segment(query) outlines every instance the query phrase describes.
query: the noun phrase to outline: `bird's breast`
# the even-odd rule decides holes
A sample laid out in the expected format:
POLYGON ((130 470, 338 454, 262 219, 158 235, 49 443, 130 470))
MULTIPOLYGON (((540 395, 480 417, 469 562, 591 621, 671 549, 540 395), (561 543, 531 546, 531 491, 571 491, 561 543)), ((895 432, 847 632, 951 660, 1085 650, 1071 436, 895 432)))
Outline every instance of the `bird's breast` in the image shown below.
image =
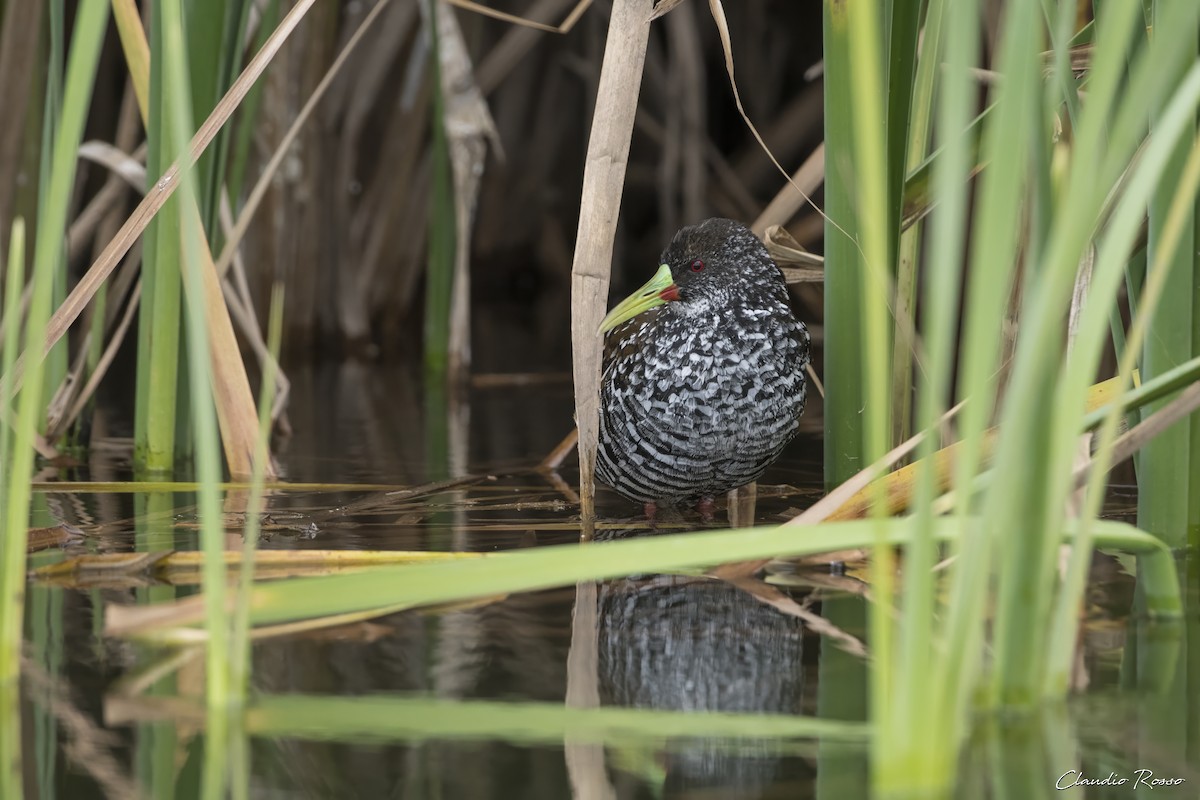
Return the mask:
POLYGON ((749 324, 741 324, 735 336, 724 330, 720 320, 705 319, 701 325, 696 317, 662 321, 661 330, 645 337, 624 366, 626 372, 626 401, 637 415, 667 430, 702 437, 696 440, 705 446, 726 447, 771 431, 762 431, 763 420, 796 419, 803 404, 803 353, 797 330, 789 328, 788 321, 798 328, 794 320, 777 320, 761 314, 749 324))

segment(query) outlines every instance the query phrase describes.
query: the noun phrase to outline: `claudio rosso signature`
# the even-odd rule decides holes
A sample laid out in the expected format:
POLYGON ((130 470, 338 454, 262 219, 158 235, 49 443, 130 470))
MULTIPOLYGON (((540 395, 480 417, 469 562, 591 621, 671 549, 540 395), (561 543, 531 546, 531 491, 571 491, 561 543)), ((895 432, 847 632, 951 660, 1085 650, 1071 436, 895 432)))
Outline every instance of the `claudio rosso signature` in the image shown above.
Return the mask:
POLYGON ((1138 787, 1157 788, 1183 785, 1187 779, 1180 777, 1155 777, 1153 771, 1146 769, 1137 769, 1130 776, 1119 775, 1110 771, 1109 776, 1102 778, 1086 777, 1082 771, 1074 770, 1067 771, 1058 780, 1055 785, 1057 790, 1064 790, 1082 786, 1127 786, 1132 789, 1138 787))

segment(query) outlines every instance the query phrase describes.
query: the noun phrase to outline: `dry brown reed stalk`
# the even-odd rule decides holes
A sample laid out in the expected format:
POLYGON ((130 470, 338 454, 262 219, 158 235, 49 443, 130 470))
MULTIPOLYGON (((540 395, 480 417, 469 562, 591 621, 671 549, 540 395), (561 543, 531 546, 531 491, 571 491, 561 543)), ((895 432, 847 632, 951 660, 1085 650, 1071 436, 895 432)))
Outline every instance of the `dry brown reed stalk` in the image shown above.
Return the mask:
POLYGON ((576 447, 578 442, 578 427, 566 435, 543 459, 539 464, 539 469, 550 470, 557 469, 576 447))
MULTIPOLYGON (((113 693, 103 697, 103 711, 105 723, 113 727, 128 725, 135 723, 162 722, 170 723, 179 734, 203 731, 209 716, 203 704, 190 697, 168 696, 150 696, 138 697, 113 693)), ((178 669, 180 665, 175 665, 171 671, 178 669)))
POLYGON ((531 20, 527 18, 503 12, 469 0, 445 0, 450 4, 496 19, 532 29, 552 33, 566 33, 570 31, 585 11, 591 6, 592 0, 579 0, 565 20, 559 26, 553 26, 531 20))
POLYGON ((615 0, 608 30, 586 160, 574 258, 572 266, 572 341, 576 420, 579 431, 581 513, 586 520, 594 519, 594 465, 599 433, 599 390, 603 343, 598 329, 607 305, 613 248, 649 34, 652 0, 615 0))
MULTIPOLYGON (((96 232, 102 221, 109 217, 131 187, 141 194, 145 189, 145 172, 144 161, 147 147, 143 144, 130 155, 125 155, 121 148, 94 142, 90 142, 81 147, 80 156, 87 159, 89 152, 96 154, 99 146, 109 147, 125 156, 120 162, 105 164, 112 172, 101 189, 88 202, 71 222, 68 231, 68 253, 73 255, 82 251, 84 245, 96 232)), ((110 152, 110 157, 116 154, 110 152)), ((108 233, 115 234, 115 230, 108 233)))
MULTIPOLYGON (((98 553, 80 556, 33 570, 31 579, 63 586, 83 587, 109 584, 119 578, 150 577, 177 584, 199 584, 204 556, 201 552, 164 550, 156 552, 122 553, 98 553)), ((499 554, 461 551, 328 550, 264 550, 256 554, 252 565, 256 580, 351 571, 384 565, 413 564, 495 557, 499 554)), ((239 551, 228 551, 223 555, 227 570, 236 571, 243 569, 244 555, 239 551)), ((68 530, 61 535, 68 537, 79 533, 68 530)))
POLYGON ((473 74, 471 61, 463 35, 453 11, 446 2, 438 2, 435 6, 438 17, 437 22, 439 70, 444 112, 444 127, 448 145, 453 179, 455 216, 455 248, 448 348, 448 375, 455 384, 462 384, 470 365, 470 281, 471 233, 489 142, 498 154, 503 154, 494 122, 473 74))
POLYGON ((731 490, 727 494, 727 510, 730 527, 735 528, 750 527, 754 525, 757 499, 757 483, 753 482, 747 485, 731 490))
MULTIPOLYGON (((1196 383, 1183 390, 1175 399, 1163 406, 1121 435, 1114 442, 1111 457, 1108 464, 1109 468, 1132 456, 1149 441, 1169 428, 1176 422, 1200 408, 1200 383, 1196 383)), ((1094 456, 1077 468, 1073 475, 1074 485, 1078 488, 1086 486, 1090 472, 1096 462, 1094 456)))
MULTIPOLYGON (((121 313, 122 298, 129 297, 128 306, 135 310, 139 301, 132 296, 136 293, 140 296, 140 273, 141 245, 134 248, 125 260, 125 264, 109 282, 105 295, 103 325, 93 325, 94 314, 98 313, 97 303, 91 304, 84 316, 84 324, 91 330, 113 330, 121 313)), ((114 140, 116 147, 123 152, 132 152, 133 158, 140 163, 144 163, 147 147, 144 140, 134 87, 129 80, 123 97, 114 140)), ((95 228, 95 236, 91 240, 90 261, 100 253, 104 244, 113 238, 119 230, 125 216, 123 204, 118 200, 126 197, 123 191, 109 202, 95 228)), ((121 185, 117 176, 109 176, 104 189, 115 183, 120 189, 121 185)), ((82 238, 75 249, 68 249, 69 253, 82 253, 82 238)), ((115 356, 116 349, 110 340, 107 348, 115 356)), ((145 179, 143 175, 139 194, 145 191, 145 179)), ((70 229, 70 236, 76 235, 75 222, 70 229)), ((127 309, 124 316, 129 318, 133 311, 127 309)), ((104 362, 104 356, 110 356, 107 350, 99 360, 104 362)), ((76 219, 76 224, 84 217, 82 213, 76 219)))
MULTIPOLYGON (((599 621, 597 585, 594 581, 577 583, 571 623, 572 634, 567 661, 567 679, 565 703, 568 708, 591 709, 600 708, 599 678, 599 621)), ((569 738, 564 743, 564 754, 573 797, 588 800, 615 800, 617 794, 609 778, 605 763, 605 750, 604 745, 574 741, 569 738)))
MULTIPOLYGON (((480 90, 487 95, 498 87, 535 44, 543 29, 524 23, 559 15, 575 0, 539 0, 528 11, 524 19, 509 30, 484 58, 480 60, 476 78, 480 90)), ((586 4, 581 2, 576 4, 573 13, 586 4)), ((566 33, 561 26, 555 32, 566 33)))
MULTIPOLYGON (((232 318, 258 362, 261 370, 271 369, 275 383, 274 398, 270 415, 272 427, 287 435, 291 433, 290 423, 284 413, 290 398, 291 384, 281 366, 272 354, 264 337, 262 326, 256 313, 247 278, 244 260, 239 251, 235 250, 228 276, 221 285, 232 318)), ((219 205, 218 220, 224 234, 228 235, 233 226, 232 211, 228 196, 222 192, 219 205)))
POLYGON ((782 226, 787 224, 803 206, 805 202, 805 195, 810 195, 818 189, 824 181, 825 173, 824 159, 825 155, 825 147, 823 141, 803 163, 792 176, 792 183, 783 186, 751 226, 751 230, 762 238, 769 228, 776 225, 782 226), (801 193, 794 191, 792 184, 799 187, 801 193))
POLYGON ((42 551, 53 547, 61 549, 66 547, 70 544, 80 542, 83 537, 82 531, 66 524, 60 524, 51 527, 33 528, 28 530, 27 535, 26 553, 32 553, 42 551))
MULTIPOLYGON (((201 285, 197 288, 203 293, 207 332, 211 340, 210 349, 213 400, 216 409, 222 444, 231 476, 235 478, 249 478, 253 471, 253 444, 257 426, 254 400, 220 279, 215 271, 207 241, 201 240, 199 249, 201 285)), ((199 208, 193 205, 182 213, 196 216, 196 229, 200 229, 199 208)), ((277 476, 274 463, 267 463, 265 475, 269 480, 277 476)))
POLYGON ((784 272, 785 279, 790 283, 817 282, 823 279, 824 257, 820 255, 811 253, 803 248, 783 225, 772 225, 767 227, 761 237, 770 255, 784 272))
POLYGON ((127 334, 139 306, 141 293, 140 279, 135 286, 119 322, 109 339, 99 359, 85 383, 75 396, 70 408, 66 410, 59 422, 50 429, 49 438, 55 441, 77 420, 106 374, 127 334))
POLYGON ((650 19, 653 20, 662 17, 682 4, 685 0, 659 0, 655 7, 650 19))
MULTIPOLYGON (((125 698, 133 698, 145 693, 163 678, 176 672, 181 668, 204 657, 204 648, 200 646, 192 646, 170 651, 148 663, 140 665, 132 671, 127 671, 110 684, 106 692, 106 698, 118 697, 125 698)), ((108 715, 107 702, 104 719, 107 725, 114 726, 118 724, 108 715)))
MULTIPOLYGON (((110 239, 120 227, 120 220, 113 217, 121 212, 118 202, 123 199, 130 187, 139 193, 144 192, 146 178, 144 165, 145 145, 141 146, 131 156, 124 151, 136 138, 138 132, 135 106, 127 106, 134 111, 131 125, 123 108, 117 137, 125 141, 116 145, 94 141, 84 143, 79 150, 80 157, 105 167, 110 173, 102 189, 87 204, 70 225, 68 233, 68 253, 77 253, 95 232, 102 242, 110 239)), ((94 371, 83 382, 83 373, 88 367, 89 355, 95 330, 92 325, 95 303, 90 304, 84 315, 85 334, 77 345, 77 351, 72 366, 53 394, 46 416, 46 440, 55 444, 75 422, 94 393, 120 347, 140 299, 140 277, 121 321, 97 362, 94 371)), ((109 294, 112 305, 106 309, 106 328, 123 294, 110 286, 109 294)))
MULTIPOLYGON (((875 503, 875 492, 868 488, 877 478, 881 480, 889 514, 901 512, 910 502, 920 464, 912 464, 885 476, 886 471, 915 448, 928 432, 919 432, 836 488, 804 512, 788 521, 784 525, 807 525, 821 522, 865 517, 875 503)), ((1165 406, 1117 439, 1114 445, 1110 466, 1132 455, 1148 441, 1200 406, 1200 384, 1193 384, 1165 406)), ((955 455, 960 444, 954 443, 933 455, 933 467, 939 492, 950 486, 955 455)), ((709 573, 724 578, 753 575, 769 561, 765 559, 722 565, 709 573)), ((1110 401, 1104 387, 1114 381, 1107 381, 1095 386, 1089 396, 1089 408, 1098 408, 1110 401)), ((1095 459, 1082 459, 1074 474, 1075 487, 1084 487, 1095 459)), ((966 404, 963 400, 938 419, 935 429, 942 430, 966 404)), ((990 449, 995 433, 994 429, 989 435, 985 449, 990 449)), ((953 491, 942 497, 943 501, 953 495, 953 491)))
POLYGON ((135 0, 112 0, 112 4, 115 21, 138 106, 142 110, 143 118, 150 105, 149 91, 150 87, 150 53, 145 39, 143 23, 135 0))
POLYGON ((553 489, 557 491, 568 504, 573 507, 579 505, 580 499, 578 494, 557 472, 552 469, 538 469, 540 475, 553 489))
POLYGON ((803 620, 808 628, 814 632, 831 640, 847 653, 863 658, 869 655, 864 643, 856 637, 831 623, 821 615, 809 610, 778 588, 758 579, 749 577, 728 577, 723 580, 748 594, 757 600, 776 609, 780 612, 803 620))
MULTIPOLYGON (((142 242, 137 242, 109 282, 105 316, 105 327, 111 329, 116 323, 117 317, 122 313, 119 299, 131 296, 140 283, 142 251, 142 242)), ((108 230, 119 230, 124 214, 123 209, 114 208, 114 214, 119 217, 108 230)), ((103 243, 112 239, 111 235, 103 238, 98 238, 95 249, 97 253, 102 251, 103 243)))

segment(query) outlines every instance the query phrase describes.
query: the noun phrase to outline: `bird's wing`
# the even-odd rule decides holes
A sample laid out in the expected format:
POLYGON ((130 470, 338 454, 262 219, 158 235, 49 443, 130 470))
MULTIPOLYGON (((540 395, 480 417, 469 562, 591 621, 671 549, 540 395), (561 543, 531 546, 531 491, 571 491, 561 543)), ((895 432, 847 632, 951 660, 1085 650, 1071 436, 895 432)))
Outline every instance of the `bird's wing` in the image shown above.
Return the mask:
POLYGON ((602 371, 608 374, 613 363, 630 357, 644 345, 640 341, 644 336, 652 335, 656 327, 654 323, 658 316, 662 312, 663 308, 653 308, 630 319, 608 333, 605 338, 602 365, 602 371))

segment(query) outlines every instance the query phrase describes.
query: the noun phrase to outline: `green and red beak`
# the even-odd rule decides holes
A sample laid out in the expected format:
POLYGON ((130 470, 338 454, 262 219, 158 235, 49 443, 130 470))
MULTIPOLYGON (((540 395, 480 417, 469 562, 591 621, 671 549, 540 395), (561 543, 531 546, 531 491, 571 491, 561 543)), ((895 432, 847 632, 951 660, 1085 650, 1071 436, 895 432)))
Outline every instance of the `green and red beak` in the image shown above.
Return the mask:
POLYGON ((679 299, 679 290, 674 281, 669 265, 663 263, 653 277, 643 286, 613 308, 600 324, 600 334, 606 334, 621 324, 648 310, 679 299))

